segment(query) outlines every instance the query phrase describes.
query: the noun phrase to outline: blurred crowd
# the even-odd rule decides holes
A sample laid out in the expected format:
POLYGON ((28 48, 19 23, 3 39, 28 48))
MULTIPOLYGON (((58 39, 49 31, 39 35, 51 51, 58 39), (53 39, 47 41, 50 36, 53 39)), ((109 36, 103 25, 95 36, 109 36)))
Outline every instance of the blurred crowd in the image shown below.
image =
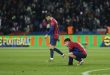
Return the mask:
POLYGON ((76 33, 80 31, 94 31, 99 28, 104 28, 109 25, 110 25, 110 0, 0 0, 0 33, 7 34, 9 34, 13 32, 44 32, 48 30, 50 26, 49 25, 44 18, 44 15, 49 12, 51 12, 53 17, 56 18, 59 24, 60 30, 62 32, 66 32, 68 26, 73 26, 75 34, 76 33))

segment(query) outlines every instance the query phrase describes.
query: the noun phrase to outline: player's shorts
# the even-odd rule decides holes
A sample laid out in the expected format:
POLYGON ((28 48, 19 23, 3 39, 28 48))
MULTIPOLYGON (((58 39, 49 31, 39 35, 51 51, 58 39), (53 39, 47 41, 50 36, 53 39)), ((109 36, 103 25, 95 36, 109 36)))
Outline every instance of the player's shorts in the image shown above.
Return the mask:
POLYGON ((57 40, 52 37, 50 37, 50 44, 54 46, 56 46, 58 40, 57 40))
POLYGON ((82 52, 73 52, 73 53, 76 57, 77 58, 86 58, 87 56, 87 54, 83 54, 82 52))
POLYGON ((76 57, 77 58, 86 58, 87 56, 87 54, 83 54, 82 52, 77 49, 73 50, 72 52, 76 57))

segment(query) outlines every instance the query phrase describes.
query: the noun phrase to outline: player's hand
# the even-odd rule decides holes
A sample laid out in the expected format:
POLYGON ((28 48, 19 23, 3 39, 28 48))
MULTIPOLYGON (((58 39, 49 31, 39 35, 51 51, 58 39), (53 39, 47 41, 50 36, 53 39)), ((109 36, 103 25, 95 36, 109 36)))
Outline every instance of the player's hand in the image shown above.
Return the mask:
POLYGON ((43 36, 45 37, 45 39, 49 36, 47 35, 43 36))

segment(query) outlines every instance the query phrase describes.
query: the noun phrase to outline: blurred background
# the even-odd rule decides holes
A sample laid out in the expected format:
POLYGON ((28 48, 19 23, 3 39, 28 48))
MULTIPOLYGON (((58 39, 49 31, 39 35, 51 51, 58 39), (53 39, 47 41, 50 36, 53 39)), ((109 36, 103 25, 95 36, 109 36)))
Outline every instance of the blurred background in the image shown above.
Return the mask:
POLYGON ((0 35, 20 35, 25 34, 30 35, 40 35, 44 34, 49 30, 50 26, 45 19, 44 16, 46 13, 51 12, 52 16, 58 21, 59 25, 60 34, 110 34, 110 0, 0 0, 0 35))

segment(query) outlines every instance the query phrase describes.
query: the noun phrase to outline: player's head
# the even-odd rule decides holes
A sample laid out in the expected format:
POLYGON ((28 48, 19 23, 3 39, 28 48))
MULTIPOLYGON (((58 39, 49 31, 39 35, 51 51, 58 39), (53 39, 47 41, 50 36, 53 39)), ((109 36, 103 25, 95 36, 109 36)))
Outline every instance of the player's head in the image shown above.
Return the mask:
POLYGON ((70 38, 66 38, 64 41, 65 45, 68 46, 71 41, 70 38))
POLYGON ((50 20, 52 16, 51 13, 47 13, 45 17, 48 22, 50 20))

